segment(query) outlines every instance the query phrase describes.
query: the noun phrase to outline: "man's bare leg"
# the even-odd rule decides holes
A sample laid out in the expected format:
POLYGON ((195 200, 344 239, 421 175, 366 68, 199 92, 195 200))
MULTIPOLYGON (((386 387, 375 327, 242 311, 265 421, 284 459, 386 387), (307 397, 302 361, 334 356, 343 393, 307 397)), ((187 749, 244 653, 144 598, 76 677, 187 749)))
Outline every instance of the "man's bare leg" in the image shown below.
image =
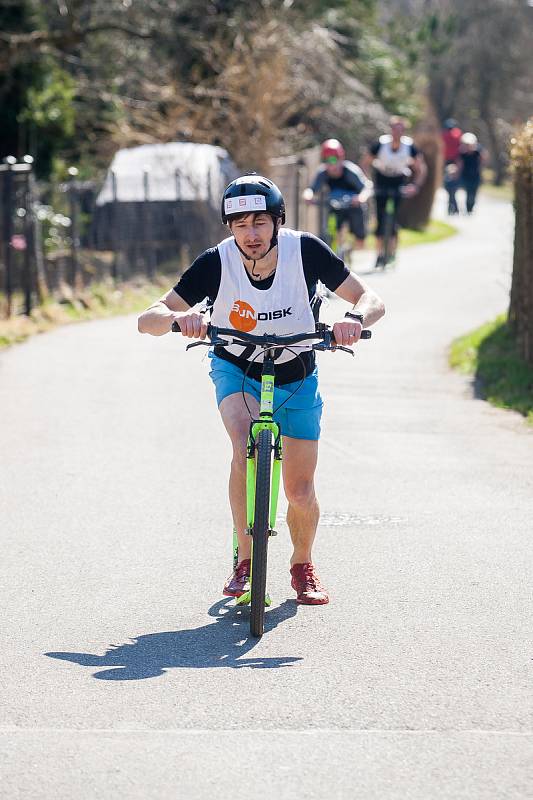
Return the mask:
POLYGON ((285 493, 289 504, 287 514, 287 519, 293 546, 293 553, 291 559, 291 564, 312 562, 312 548, 319 519, 319 508, 314 486, 314 478, 318 457, 318 441, 298 439, 283 436, 283 477, 285 493))
MULTIPOLYGON (((250 422, 250 418, 241 393, 228 395, 220 404, 219 409, 224 424, 231 440, 233 451, 229 482, 229 497, 233 520, 237 532, 238 544, 238 555, 239 561, 251 558, 251 537, 245 534, 246 524, 246 448, 250 422)), ((246 393, 247 403, 253 415, 258 417, 259 405, 254 397, 246 393)))

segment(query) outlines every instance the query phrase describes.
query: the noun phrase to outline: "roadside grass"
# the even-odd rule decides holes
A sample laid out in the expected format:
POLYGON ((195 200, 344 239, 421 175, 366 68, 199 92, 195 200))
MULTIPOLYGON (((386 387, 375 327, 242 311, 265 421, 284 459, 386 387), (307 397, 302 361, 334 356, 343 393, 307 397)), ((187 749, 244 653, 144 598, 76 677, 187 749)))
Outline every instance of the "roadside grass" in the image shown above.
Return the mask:
MULTIPOLYGON (((152 282, 142 278, 119 284, 115 286, 111 280, 93 284, 75 295, 67 286, 61 299, 50 299, 33 309, 29 317, 21 314, 17 314, 8 319, 0 320, 0 349, 4 348, 23 341, 32 335, 50 330, 60 325, 81 321, 139 312, 143 310, 168 289, 169 278, 158 274, 152 282)), ((15 295, 14 302, 15 307, 22 305, 22 299, 15 295)))
POLYGON ((421 244, 433 243, 447 238, 457 233, 457 228, 445 222, 431 219, 424 231, 411 230, 406 228, 400 229, 399 238, 399 247, 408 247, 421 244))
POLYGON ((514 192, 512 184, 506 183, 500 186, 495 186, 491 184, 482 184, 480 188, 480 192, 485 195, 498 199, 513 202, 514 198, 514 192))
POLYGON ((494 178, 494 171, 488 168, 482 170, 483 182, 480 187, 480 192, 496 199, 505 200, 511 202, 514 200, 514 189, 511 180, 506 180, 501 186, 495 186, 492 182, 494 178))
MULTIPOLYGON (((440 241, 456 234, 458 229, 445 222, 432 219, 423 231, 419 231, 405 228, 401 228, 399 234, 399 248, 415 246, 416 245, 432 243, 440 241)), ((369 235, 366 240, 366 246, 369 248, 375 248, 375 235, 369 235)))
POLYGON ((506 315, 502 314, 494 320, 483 325, 479 328, 456 340, 451 344, 449 364, 464 374, 475 375, 482 398, 498 407, 515 410, 524 416, 529 424, 533 426, 533 367, 529 366, 519 355, 515 339, 507 323, 506 315))

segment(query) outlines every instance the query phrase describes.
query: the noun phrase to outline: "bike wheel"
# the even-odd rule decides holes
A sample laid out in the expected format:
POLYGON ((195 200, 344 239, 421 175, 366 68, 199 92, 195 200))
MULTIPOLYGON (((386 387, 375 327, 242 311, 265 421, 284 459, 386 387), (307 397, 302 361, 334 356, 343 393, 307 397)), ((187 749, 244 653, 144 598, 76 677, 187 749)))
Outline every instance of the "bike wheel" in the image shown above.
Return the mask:
POLYGON ((255 508, 253 534, 250 628, 252 636, 261 637, 264 629, 265 598, 266 592, 267 557, 269 534, 270 474, 271 470, 272 440, 272 434, 270 430, 264 429, 259 432, 256 445, 256 471, 255 508))
POLYGON ((383 241, 383 268, 385 268, 391 258, 391 247, 393 235, 394 217, 394 212, 387 211, 386 215, 384 236, 383 241))

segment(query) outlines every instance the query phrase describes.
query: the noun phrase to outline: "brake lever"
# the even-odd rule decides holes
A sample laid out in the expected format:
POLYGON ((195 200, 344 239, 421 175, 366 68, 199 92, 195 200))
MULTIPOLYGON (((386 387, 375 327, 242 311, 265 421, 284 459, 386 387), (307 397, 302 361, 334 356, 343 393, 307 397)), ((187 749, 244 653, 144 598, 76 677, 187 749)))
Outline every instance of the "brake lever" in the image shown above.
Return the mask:
POLYGON ((329 345, 329 346, 325 343, 321 343, 319 344, 313 345, 313 350, 324 351, 329 351, 342 350, 349 353, 354 357, 355 355, 354 351, 348 347, 337 345, 329 345))
POLYGON ((351 354, 353 358, 355 355, 354 351, 350 348, 349 348, 345 346, 335 345, 330 348, 332 351, 337 350, 341 350, 350 354, 351 354))
POLYGON ((190 349, 195 347, 204 345, 209 347, 212 343, 211 342, 201 341, 197 341, 192 343, 191 343, 186 346, 186 352, 190 349))
POLYGON ((217 338, 209 341, 196 341, 187 345, 186 347, 186 351, 194 347, 203 345, 208 347, 220 345, 226 345, 229 343, 222 339, 217 338))

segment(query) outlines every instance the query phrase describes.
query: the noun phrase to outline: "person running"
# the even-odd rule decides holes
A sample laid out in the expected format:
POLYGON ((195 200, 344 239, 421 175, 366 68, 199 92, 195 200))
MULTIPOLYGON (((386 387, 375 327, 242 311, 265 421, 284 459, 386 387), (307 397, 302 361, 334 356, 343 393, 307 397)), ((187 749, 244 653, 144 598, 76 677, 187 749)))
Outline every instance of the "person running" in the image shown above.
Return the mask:
POLYGON ((459 213, 456 197, 456 193, 459 186, 459 171, 458 162, 460 151, 462 131, 456 120, 452 118, 449 118, 444 121, 441 135, 443 144, 444 168, 443 185, 448 194, 448 214, 453 215, 459 213))
POLYGON ((345 149, 339 140, 332 138, 323 142, 321 146, 321 158, 323 163, 316 173, 310 186, 303 191, 304 202, 311 203, 327 187, 327 201, 331 212, 335 214, 338 246, 342 247, 348 230, 354 235, 357 250, 364 248, 366 233, 365 207, 372 190, 372 185, 359 166, 345 158, 345 149))
POLYGON ((479 143, 476 135, 470 132, 466 132, 461 136, 459 154, 457 159, 459 184, 466 191, 466 208, 467 214, 471 214, 474 208, 476 202, 477 192, 481 183, 482 175, 481 171, 486 159, 486 153, 479 143))
POLYGON ((454 118, 449 118, 444 121, 441 134, 443 145, 443 153, 445 166, 456 163, 460 151, 461 137, 463 132, 459 126, 458 122, 454 118))
POLYGON ((396 251, 398 226, 397 220, 398 210, 403 197, 413 197, 418 191, 426 178, 427 168, 423 156, 410 137, 404 135, 406 127, 405 120, 397 115, 389 119, 390 133, 383 135, 370 146, 363 159, 362 167, 366 173, 372 166, 376 209, 376 241, 377 257, 375 267, 384 266, 384 242, 386 207, 388 197, 392 195, 394 202, 393 236, 391 244, 392 253, 396 251))
MULTIPOLYGON (((354 275, 326 244, 311 234, 282 227, 285 221, 285 202, 279 189, 270 179, 253 173, 232 180, 222 195, 221 219, 229 227, 229 237, 199 255, 171 289, 139 316, 138 331, 158 336, 168 333, 176 320, 184 337, 206 339, 208 316, 194 308, 208 297, 212 325, 263 334, 288 335, 315 331, 314 299, 318 280, 354 307, 332 326, 337 343, 350 346, 358 342, 362 329, 375 323, 384 313, 384 304, 375 292, 354 275)), ((329 602, 328 592, 320 583, 312 558, 312 549, 320 514, 314 486, 322 408, 314 350, 302 350, 305 369, 304 383, 273 418, 282 424, 284 440, 283 481, 288 504, 287 519, 293 547, 290 563, 291 582, 299 603, 315 605, 329 602)), ((222 589, 225 595, 239 597, 249 588, 252 538, 246 535, 246 445, 250 421, 241 390, 245 370, 248 374, 245 386, 247 402, 253 414, 258 415, 261 365, 245 347, 234 346, 216 347, 212 354, 210 376, 214 384, 218 408, 233 449, 229 483, 229 499, 238 539, 238 563, 222 589)), ((276 362, 276 406, 301 385, 302 365, 300 359, 286 349, 276 362)))

